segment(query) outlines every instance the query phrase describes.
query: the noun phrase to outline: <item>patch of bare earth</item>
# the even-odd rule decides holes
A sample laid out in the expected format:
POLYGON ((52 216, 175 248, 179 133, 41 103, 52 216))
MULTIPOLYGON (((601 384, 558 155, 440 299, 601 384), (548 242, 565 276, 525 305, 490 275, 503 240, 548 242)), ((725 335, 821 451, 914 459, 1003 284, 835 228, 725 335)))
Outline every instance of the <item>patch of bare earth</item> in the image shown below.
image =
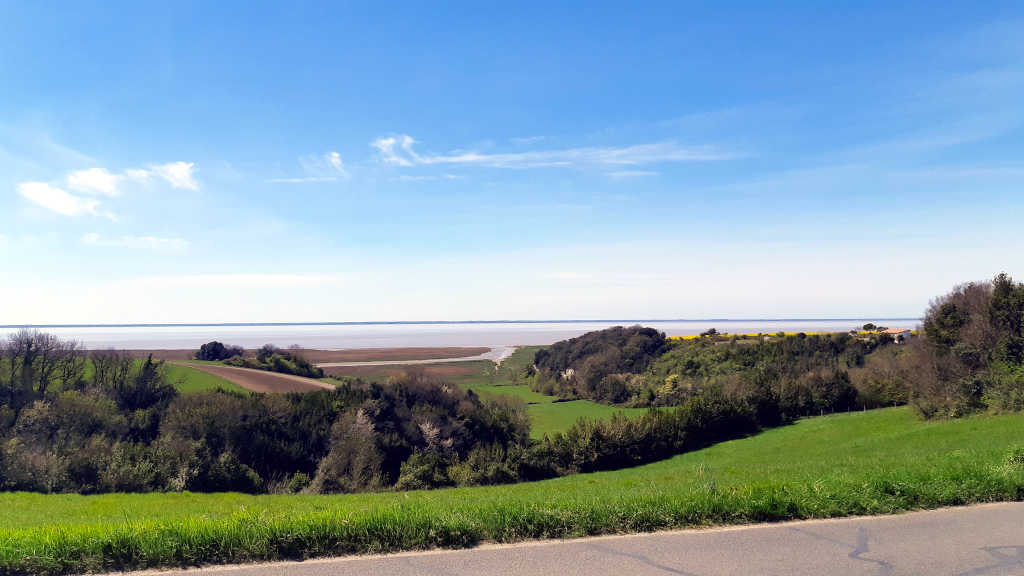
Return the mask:
POLYGON ((476 375, 479 371, 479 367, 467 363, 459 364, 432 364, 404 366, 400 365, 388 366, 348 366, 323 368, 327 376, 346 376, 362 378, 368 380, 403 376, 411 372, 434 378, 447 378, 476 375))
POLYGON ((208 364, 202 364, 181 362, 179 363, 188 367, 215 375, 253 392, 270 393, 305 392, 335 388, 331 384, 315 379, 292 375, 245 368, 208 364))

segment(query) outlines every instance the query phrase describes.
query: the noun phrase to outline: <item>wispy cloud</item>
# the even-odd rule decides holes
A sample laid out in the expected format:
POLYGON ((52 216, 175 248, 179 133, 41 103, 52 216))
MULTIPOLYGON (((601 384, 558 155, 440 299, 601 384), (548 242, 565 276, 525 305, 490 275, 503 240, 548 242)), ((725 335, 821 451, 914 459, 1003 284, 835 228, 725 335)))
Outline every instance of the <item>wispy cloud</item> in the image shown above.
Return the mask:
MULTIPOLYGON (((149 172, 159 178, 163 179, 174 188, 198 190, 199 186, 194 177, 195 163, 191 163, 179 161, 171 163, 151 166, 149 172)), ((141 176, 142 171, 133 171, 141 176)))
POLYGON ((307 176, 271 178, 264 180, 269 183, 298 183, 333 182, 342 179, 348 179, 350 175, 339 153, 333 151, 322 155, 300 158, 299 162, 307 176))
POLYGON ((22 197, 39 206, 56 213, 66 216, 96 215, 99 201, 80 197, 44 182, 23 182, 18 185, 18 192, 22 197))
POLYGON ((69 173, 66 178, 68 187, 74 190, 90 194, 98 194, 106 196, 117 196, 119 193, 118 187, 119 181, 125 177, 121 175, 114 174, 103 168, 91 168, 84 170, 80 170, 69 173))
POLYGON ((276 178, 266 179, 265 181, 269 183, 301 183, 324 182, 332 182, 337 181, 337 177, 288 177, 284 178, 276 178))
POLYGON ((416 140, 407 134, 378 138, 370 144, 377 151, 379 160, 385 164, 402 167, 425 165, 454 165, 517 169, 549 167, 596 166, 630 166, 674 162, 707 162, 725 160, 733 156, 709 146, 699 146, 687 147, 671 141, 634 145, 622 147, 586 147, 503 153, 485 153, 469 151, 461 151, 438 155, 418 153, 415 149, 416 140))
POLYGON ((510 138, 510 141, 517 144, 529 144, 533 143, 538 142, 546 138, 543 136, 532 136, 528 137, 518 137, 510 138))
POLYGON ((656 171, 642 170, 624 170, 620 171, 612 171, 605 174, 614 179, 629 179, 649 177, 658 176, 660 173, 656 171))
POLYGON ((74 194, 53 183, 33 181, 19 183, 17 188, 19 195, 36 205, 61 215, 72 217, 87 215, 101 215, 116 221, 117 217, 112 212, 99 210, 101 202, 97 197, 113 198, 121 195, 121 183, 132 182, 143 184, 158 180, 165 182, 173 188, 199 190, 199 185, 194 176, 195 163, 175 162, 159 165, 152 165, 147 168, 128 169, 119 174, 111 172, 105 168, 97 167, 73 171, 63 177, 66 187, 78 193, 74 194))
POLYGON ((159 252, 182 252, 188 249, 189 241, 179 238, 173 238, 149 236, 123 236, 107 238, 95 233, 89 233, 82 236, 81 241, 84 245, 149 250, 159 252))
POLYGON ((463 178, 459 175, 446 173, 447 174, 435 175, 410 175, 404 174, 400 175, 396 178, 398 181, 413 182, 447 180, 457 180, 463 178))

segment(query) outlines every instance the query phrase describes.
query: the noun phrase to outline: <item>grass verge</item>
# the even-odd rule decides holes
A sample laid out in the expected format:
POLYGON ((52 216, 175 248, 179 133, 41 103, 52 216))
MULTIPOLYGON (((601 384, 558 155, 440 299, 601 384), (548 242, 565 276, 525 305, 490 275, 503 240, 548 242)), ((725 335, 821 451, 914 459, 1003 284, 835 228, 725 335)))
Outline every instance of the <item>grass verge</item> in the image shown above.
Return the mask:
POLYGON ((508 542, 531 538, 555 538, 697 526, 897 512, 912 509, 1024 498, 1024 459, 1020 458, 1024 415, 978 416, 952 421, 920 422, 906 407, 816 418, 645 466, 515 485, 412 492, 322 496, 250 496, 235 494, 44 495, 17 493, 0 495, 0 574, 46 574, 305 558, 341 554, 468 546, 484 541, 508 542))

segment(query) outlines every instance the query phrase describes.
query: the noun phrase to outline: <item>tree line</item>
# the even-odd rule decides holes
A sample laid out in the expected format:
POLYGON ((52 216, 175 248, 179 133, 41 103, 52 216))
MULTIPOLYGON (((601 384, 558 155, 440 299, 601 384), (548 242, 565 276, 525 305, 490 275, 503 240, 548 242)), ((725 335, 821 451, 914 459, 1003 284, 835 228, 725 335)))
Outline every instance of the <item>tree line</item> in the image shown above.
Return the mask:
POLYGON ((748 399, 730 398, 716 391, 693 397, 676 409, 653 411, 636 420, 617 417, 605 422, 580 421, 568 431, 532 441, 523 401, 503 396, 485 402, 473 392, 417 374, 379 384, 353 380, 329 390, 297 394, 241 394, 223 390, 179 394, 162 361, 110 351, 87 351, 46 334, 24 331, 11 336, 0 348, 0 489, 48 492, 240 491, 254 493, 325 493, 493 484, 540 479, 649 462, 724 439, 748 434, 779 419, 762 420, 748 399))
POLYGON ((784 419, 808 415, 906 403, 905 387, 901 379, 896 387, 882 385, 882 366, 887 366, 885 360, 899 355, 890 336, 883 334, 822 334, 766 335, 753 338, 729 337, 711 329, 695 339, 668 341, 663 334, 652 329, 637 326, 610 328, 558 343, 536 355, 531 385, 534 391, 568 398, 585 398, 608 404, 636 407, 677 406, 709 390, 752 399, 756 404, 769 405, 784 419))

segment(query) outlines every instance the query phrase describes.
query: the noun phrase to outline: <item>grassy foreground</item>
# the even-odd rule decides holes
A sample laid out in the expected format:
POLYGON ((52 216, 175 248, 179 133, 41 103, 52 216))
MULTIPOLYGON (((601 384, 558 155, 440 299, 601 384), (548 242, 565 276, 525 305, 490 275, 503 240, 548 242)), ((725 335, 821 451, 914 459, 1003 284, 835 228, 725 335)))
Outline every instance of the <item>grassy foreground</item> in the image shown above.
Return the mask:
POLYGON ((0 574, 45 574, 280 559, 471 545, 484 541, 508 542, 529 538, 554 538, 707 525, 883 513, 985 501, 1024 500, 1024 415, 978 416, 953 421, 921 422, 906 407, 816 418, 641 467, 515 485, 414 492, 326 496, 248 496, 236 494, 44 495, 18 493, 0 494, 0 574))

